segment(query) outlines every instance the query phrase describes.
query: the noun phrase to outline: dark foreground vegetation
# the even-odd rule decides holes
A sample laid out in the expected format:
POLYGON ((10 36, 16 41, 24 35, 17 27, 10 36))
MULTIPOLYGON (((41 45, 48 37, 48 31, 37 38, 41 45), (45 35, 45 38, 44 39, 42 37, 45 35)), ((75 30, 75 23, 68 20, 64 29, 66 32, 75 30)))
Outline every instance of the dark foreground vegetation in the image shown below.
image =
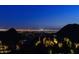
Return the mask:
POLYGON ((79 52, 79 25, 77 24, 69 24, 65 26, 62 28, 62 29, 55 33, 51 32, 52 33, 40 32, 21 32, 21 33, 16 31, 14 28, 12 28, 5 32, 0 32, 0 53, 1 53, 5 54, 3 53, 14 54, 78 54, 79 52))

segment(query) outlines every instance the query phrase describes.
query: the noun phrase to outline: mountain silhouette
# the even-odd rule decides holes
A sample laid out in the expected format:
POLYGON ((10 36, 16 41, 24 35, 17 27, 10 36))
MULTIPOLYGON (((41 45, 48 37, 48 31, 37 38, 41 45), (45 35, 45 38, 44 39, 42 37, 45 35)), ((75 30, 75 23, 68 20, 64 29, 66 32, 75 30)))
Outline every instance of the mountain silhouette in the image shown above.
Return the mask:
POLYGON ((79 42, 79 24, 69 24, 65 26, 56 33, 59 40, 60 38, 60 40, 63 39, 65 37, 69 38, 72 42, 79 42))
POLYGON ((17 31, 13 28, 9 29, 7 32, 6 30, 6 35, 8 39, 13 40, 11 41, 15 40, 14 41, 17 39, 18 35, 17 31), (10 39, 10 38, 11 38, 12 39, 10 39))

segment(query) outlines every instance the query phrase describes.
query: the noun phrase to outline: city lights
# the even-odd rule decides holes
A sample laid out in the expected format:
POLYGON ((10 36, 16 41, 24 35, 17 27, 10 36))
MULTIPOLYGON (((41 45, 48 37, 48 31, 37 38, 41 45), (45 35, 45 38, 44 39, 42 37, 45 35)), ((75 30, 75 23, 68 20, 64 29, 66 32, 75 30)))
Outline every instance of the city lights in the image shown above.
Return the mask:
POLYGON ((75 43, 75 48, 79 48, 79 43, 75 43))
POLYGON ((64 46, 63 45, 62 43, 58 43, 58 47, 60 48, 64 46))
POLYGON ((54 43, 57 44, 58 42, 56 38, 54 38, 54 43))
POLYGON ((38 40, 35 44, 35 46, 38 46, 41 42, 39 37, 39 42, 38 40))
POLYGON ((11 50, 7 50, 10 48, 6 45, 3 45, 2 41, 0 41, 0 53, 7 53, 11 52, 11 50))

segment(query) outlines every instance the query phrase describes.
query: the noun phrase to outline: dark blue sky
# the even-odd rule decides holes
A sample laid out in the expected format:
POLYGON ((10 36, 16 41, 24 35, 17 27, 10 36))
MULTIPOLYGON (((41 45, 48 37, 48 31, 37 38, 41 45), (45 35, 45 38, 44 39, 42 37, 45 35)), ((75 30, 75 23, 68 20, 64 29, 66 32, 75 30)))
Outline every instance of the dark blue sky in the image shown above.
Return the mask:
POLYGON ((2 6, 0 4, 0 27, 3 28, 8 28, 12 27, 16 28, 20 28, 35 27, 61 27, 67 24, 76 23, 78 23, 79 25, 79 6, 67 6, 69 5, 63 6, 59 6, 55 5, 57 6, 54 5, 50 6, 51 5, 47 6, 43 6, 45 5, 41 6, 43 5, 37 6, 31 6, 33 5, 27 6, 29 5, 23 6, 24 5, 20 6, 21 5, 17 6, 16 5, 14 6, 8 6, 10 5, 4 6, 6 5, 2 6))

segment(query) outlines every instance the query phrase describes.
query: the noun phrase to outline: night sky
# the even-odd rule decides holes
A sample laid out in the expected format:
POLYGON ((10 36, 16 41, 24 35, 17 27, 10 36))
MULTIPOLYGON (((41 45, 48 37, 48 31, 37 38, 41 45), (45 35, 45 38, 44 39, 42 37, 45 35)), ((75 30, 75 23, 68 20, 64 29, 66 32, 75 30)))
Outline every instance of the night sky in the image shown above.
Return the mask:
POLYGON ((15 6, 17 5, 13 6, 8 5, 4 6, 6 5, 2 6, 0 4, 0 28, 8 28, 12 27, 16 28, 20 28, 35 27, 61 27, 67 24, 75 23, 79 24, 79 6, 75 6, 71 5, 73 6, 67 6, 69 5, 63 6, 64 5, 60 6, 61 5, 57 6, 59 5, 55 5, 49 6, 51 5, 46 6, 42 5, 44 6, 40 5, 36 6, 37 5, 32 5, 28 6, 28 5, 23 6, 25 5, 20 6, 22 5, 17 6, 19 5, 15 6))

